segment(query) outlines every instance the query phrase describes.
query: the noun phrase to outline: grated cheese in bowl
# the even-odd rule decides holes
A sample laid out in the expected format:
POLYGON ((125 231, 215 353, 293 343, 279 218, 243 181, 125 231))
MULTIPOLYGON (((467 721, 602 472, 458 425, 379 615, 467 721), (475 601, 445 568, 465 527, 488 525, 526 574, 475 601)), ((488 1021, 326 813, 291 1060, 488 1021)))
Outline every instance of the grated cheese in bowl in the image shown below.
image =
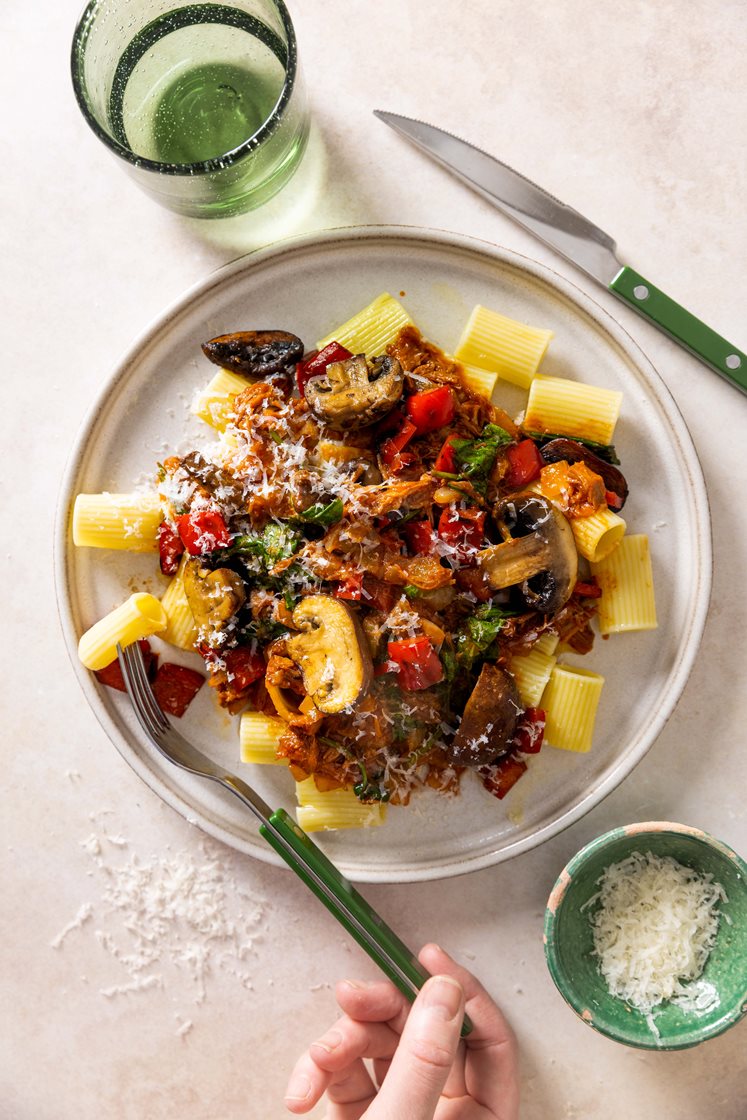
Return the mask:
POLYGON ((625 859, 608 867, 598 881, 599 889, 584 906, 600 905, 591 915, 595 953, 599 960, 599 968, 610 992, 644 1014, 653 1033, 659 1037, 652 1010, 666 1001, 676 1004, 685 1012, 704 1015, 719 1005, 719 995, 713 984, 700 979, 717 935, 719 924, 718 903, 728 900, 723 888, 710 873, 699 873, 670 857, 634 851, 625 859))

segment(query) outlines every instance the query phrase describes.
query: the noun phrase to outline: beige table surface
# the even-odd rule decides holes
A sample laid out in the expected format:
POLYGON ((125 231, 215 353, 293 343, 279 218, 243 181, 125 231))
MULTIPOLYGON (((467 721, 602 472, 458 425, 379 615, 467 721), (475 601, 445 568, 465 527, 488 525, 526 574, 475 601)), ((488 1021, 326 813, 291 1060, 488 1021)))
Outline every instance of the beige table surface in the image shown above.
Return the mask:
POLYGON ((435 937, 482 977, 512 1020, 522 1045, 523 1117, 616 1120, 736 1120, 747 1117, 747 1023, 695 1051, 654 1055, 621 1048, 586 1029, 557 995, 542 960, 541 921, 546 895, 564 861, 590 838, 620 823, 656 818, 692 822, 747 853, 747 698, 744 685, 746 526, 744 507, 745 398, 394 136, 370 114, 378 106, 434 120, 501 156, 616 235, 622 255, 744 349, 747 167, 745 162, 747 8, 736 0, 600 0, 464 0, 304 0, 291 2, 314 111, 316 153, 278 207, 224 224, 188 222, 159 209, 137 190, 83 124, 67 78, 69 41, 78 11, 76 0, 6 1, 0 18, 3 46, 2 290, 4 391, 2 438, 4 637, 1 648, 5 700, 3 745, 0 1117, 10 1120, 273 1120, 284 1115, 281 1094, 294 1057, 333 1017, 336 978, 375 971, 292 876, 215 846, 151 793, 122 761, 87 708, 68 661, 57 620, 50 551, 58 480, 85 411, 109 370, 135 336, 187 287, 235 256, 284 236, 341 225, 396 223, 437 226, 485 238, 554 266, 610 310, 647 352, 677 399, 700 454, 712 508, 715 561, 712 605, 700 654, 679 706, 649 755, 617 790, 581 821, 543 846, 496 868, 441 883, 369 887, 366 893, 412 945, 435 937), (154 987, 127 992, 124 915, 106 905, 116 866, 162 867, 165 854, 225 878, 226 914, 253 927, 223 941, 202 986, 164 944, 154 987))

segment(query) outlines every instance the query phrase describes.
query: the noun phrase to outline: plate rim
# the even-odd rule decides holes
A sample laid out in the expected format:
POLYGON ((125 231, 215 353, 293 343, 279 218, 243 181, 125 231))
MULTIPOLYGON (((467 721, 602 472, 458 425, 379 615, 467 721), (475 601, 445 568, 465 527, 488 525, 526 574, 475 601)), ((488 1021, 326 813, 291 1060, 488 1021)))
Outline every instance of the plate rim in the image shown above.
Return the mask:
POLYGON ((68 558, 68 533, 74 486, 89 438, 106 403, 144 354, 195 302, 227 284, 238 274, 253 271, 286 255, 365 241, 417 242, 487 258, 524 273, 549 287, 593 321, 598 329, 616 344, 650 389, 679 442, 690 488, 697 545, 695 587, 687 637, 680 643, 677 661, 671 672, 666 703, 657 709, 632 755, 616 764, 594 789, 585 793, 574 805, 536 831, 501 848, 454 857, 450 862, 387 870, 374 866, 346 865, 345 860, 336 860, 343 873, 357 882, 422 882, 453 877, 497 865, 536 847, 565 830, 600 803, 625 780, 652 747, 677 706, 686 685, 702 639, 710 601, 712 582, 712 544, 710 510, 703 472, 692 436, 669 388, 641 347, 622 325, 589 294, 549 266, 491 241, 439 228, 410 225, 374 224, 362 226, 341 226, 288 238, 243 254, 209 272, 154 316, 110 369, 96 397, 84 416, 71 447, 58 491, 53 536, 53 565, 57 611, 67 653, 80 687, 100 725, 123 759, 156 795, 190 823, 235 850, 277 866, 286 866, 269 846, 257 847, 198 810, 162 779, 132 747, 101 701, 90 675, 77 660, 78 636, 73 624, 68 558))

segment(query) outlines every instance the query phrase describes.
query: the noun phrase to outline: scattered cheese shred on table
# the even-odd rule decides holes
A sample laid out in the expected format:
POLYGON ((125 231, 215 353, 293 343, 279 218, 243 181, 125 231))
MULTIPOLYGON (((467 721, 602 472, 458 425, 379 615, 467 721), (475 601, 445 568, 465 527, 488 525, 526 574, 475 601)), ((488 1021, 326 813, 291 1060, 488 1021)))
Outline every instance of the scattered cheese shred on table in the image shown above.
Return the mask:
POLYGON ((723 888, 710 874, 701 874, 669 857, 661 857, 649 852, 633 852, 629 857, 608 867, 598 881, 600 889, 587 903, 587 907, 599 901, 599 907, 591 916, 595 949, 601 973, 611 994, 625 1001, 645 1015, 652 1031, 658 1036, 652 1014, 653 1008, 667 1000, 677 1003, 685 1011, 702 1015, 719 1004, 718 992, 711 983, 699 980, 717 936, 719 921, 718 903, 728 900, 723 888))

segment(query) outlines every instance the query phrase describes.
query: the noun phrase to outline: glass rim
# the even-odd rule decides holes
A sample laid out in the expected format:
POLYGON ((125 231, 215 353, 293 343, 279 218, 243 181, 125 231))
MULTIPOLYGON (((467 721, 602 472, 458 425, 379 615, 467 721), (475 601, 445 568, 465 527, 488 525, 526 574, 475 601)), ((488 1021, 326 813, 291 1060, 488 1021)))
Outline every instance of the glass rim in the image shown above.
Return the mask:
POLYGON ((208 160, 189 163, 164 162, 137 155, 114 137, 101 125, 87 103, 84 73, 85 51, 96 11, 105 0, 89 0, 77 23, 73 36, 71 52, 71 73, 74 92, 80 109, 89 126, 98 138, 121 159, 136 168, 168 175, 193 176, 223 170, 234 165, 254 150, 258 149, 277 127, 290 99, 297 75, 298 64, 295 32, 284 0, 269 0, 275 6, 282 21, 287 40, 287 60, 282 90, 272 112, 257 130, 238 146, 208 160))

